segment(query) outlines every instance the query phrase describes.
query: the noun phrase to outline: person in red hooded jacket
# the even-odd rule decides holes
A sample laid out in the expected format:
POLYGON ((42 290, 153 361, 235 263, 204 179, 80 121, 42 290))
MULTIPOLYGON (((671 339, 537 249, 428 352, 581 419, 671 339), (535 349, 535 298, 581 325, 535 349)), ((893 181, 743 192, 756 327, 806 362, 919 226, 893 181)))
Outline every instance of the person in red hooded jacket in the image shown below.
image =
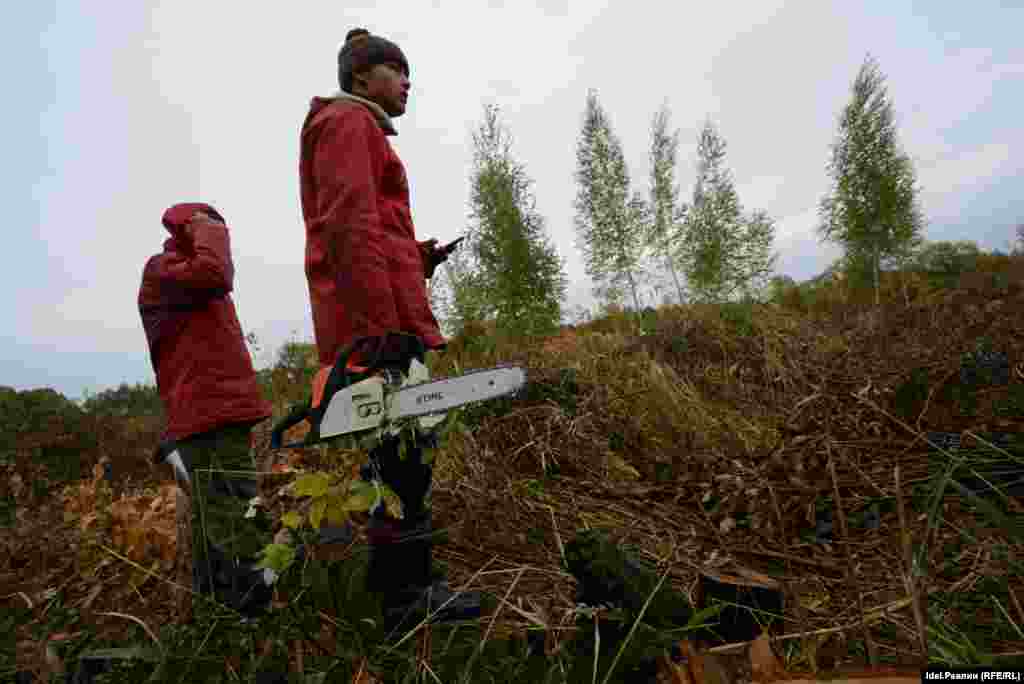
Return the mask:
POLYGON ((138 305, 167 422, 159 454, 174 466, 178 481, 192 496, 193 574, 197 590, 213 592, 219 599, 244 612, 263 608, 270 598, 270 578, 253 566, 258 552, 273 540, 266 515, 246 516, 251 498, 256 496, 255 464, 250 451, 251 427, 271 416, 272 408, 263 397, 232 299, 234 273, 228 230, 222 216, 209 204, 185 203, 170 207, 161 220, 171 237, 165 241, 163 251, 150 258, 143 269, 138 305))
POLYGON ((410 85, 408 61, 398 47, 385 39, 357 28, 350 32, 338 57, 341 92, 330 98, 314 97, 302 129, 300 168, 301 199, 306 231, 305 267, 311 300, 316 345, 321 366, 332 366, 345 346, 360 338, 380 337, 392 331, 417 335, 429 350, 443 348, 445 341, 430 307, 425 281, 446 256, 435 240, 417 242, 411 215, 409 186, 404 166, 387 139, 397 133, 391 119, 405 113, 410 85))
MULTIPOLYGON (((386 346, 397 334, 416 337, 425 350, 442 350, 446 344, 430 306, 425 282, 449 253, 434 240, 417 241, 411 214, 409 184, 404 166, 387 139, 397 134, 392 120, 406 112, 410 87, 410 67, 399 46, 362 28, 350 30, 337 58, 340 91, 331 97, 313 98, 301 132, 300 179, 302 208, 306 231, 306 269, 322 381, 343 352, 348 353, 348 367, 358 371, 366 360, 356 342, 377 338, 386 346)), ((433 469, 423 460, 420 447, 412 444, 404 458, 399 458, 397 443, 389 439, 369 455, 382 480, 398 494, 404 513, 398 522, 375 514, 369 527, 370 553, 369 589, 384 594, 384 613, 389 619, 433 609, 453 598, 444 583, 433 581, 428 498, 433 469)), ((448 603, 448 611, 435 619, 471 617, 479 612, 479 598, 468 594, 448 603)))

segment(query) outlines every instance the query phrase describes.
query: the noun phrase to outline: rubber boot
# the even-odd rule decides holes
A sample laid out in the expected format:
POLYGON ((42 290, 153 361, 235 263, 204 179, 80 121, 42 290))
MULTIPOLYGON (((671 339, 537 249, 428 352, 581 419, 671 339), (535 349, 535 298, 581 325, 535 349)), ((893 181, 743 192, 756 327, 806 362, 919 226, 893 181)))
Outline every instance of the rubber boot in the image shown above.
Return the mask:
POLYGON ((236 610, 243 616, 243 620, 254 618, 265 613, 271 601, 273 593, 273 586, 276 576, 271 570, 256 567, 255 562, 230 559, 219 549, 212 544, 207 547, 209 567, 193 567, 193 580, 194 588, 197 593, 212 594, 216 600, 236 610))
POLYGON ((369 591, 382 595, 382 605, 386 630, 392 632, 399 628, 411 629, 426 617, 428 610, 434 623, 468 620, 479 618, 481 610, 481 598, 479 592, 453 592, 444 580, 435 580, 432 570, 432 555, 433 543, 429 516, 425 516, 418 521, 397 520, 378 517, 372 518, 367 532, 370 540, 370 558, 367 582, 369 591))
POLYGON ((273 586, 277 578, 276 574, 273 570, 256 567, 256 562, 239 562, 234 569, 232 586, 226 597, 230 599, 229 605, 239 612, 245 619, 250 619, 260 617, 268 612, 273 596, 273 586))

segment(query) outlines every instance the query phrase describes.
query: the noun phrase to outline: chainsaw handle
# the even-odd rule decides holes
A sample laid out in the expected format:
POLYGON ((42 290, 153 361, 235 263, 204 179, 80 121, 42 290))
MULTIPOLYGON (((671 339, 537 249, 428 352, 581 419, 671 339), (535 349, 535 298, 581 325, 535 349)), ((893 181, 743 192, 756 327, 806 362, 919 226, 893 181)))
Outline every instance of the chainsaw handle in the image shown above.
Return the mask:
MULTIPOLYGON (((317 424, 327 406, 325 401, 315 409, 312 406, 312 400, 308 399, 305 403, 295 407, 272 428, 270 442, 270 448, 275 450, 302 446, 302 443, 283 445, 284 432, 307 419, 317 424)), ((349 379, 346 372, 348 358, 357 347, 365 346, 365 342, 373 342, 375 338, 362 338, 356 340, 353 344, 343 350, 341 357, 334 365, 330 372, 327 382, 327 387, 338 386, 345 389, 349 384, 349 379)), ((381 342, 377 341, 377 347, 374 351, 374 359, 379 358, 381 342)))
POLYGON ((385 336, 371 336, 358 338, 342 350, 328 375, 324 390, 324 398, 315 409, 310 398, 303 404, 294 408, 271 429, 270 448, 274 450, 304 446, 317 440, 314 435, 318 433, 319 425, 335 391, 348 387, 352 382, 348 369, 348 361, 353 352, 366 352, 370 361, 361 360, 361 363, 368 363, 367 374, 397 363, 402 366, 402 373, 408 372, 409 356, 421 359, 425 351, 422 341, 413 335, 398 333, 390 333, 385 336), (285 431, 307 419, 311 423, 312 431, 303 443, 284 445, 283 438, 285 431), (399 339, 390 347, 387 343, 387 337, 395 336, 399 339))
POLYGON ((155 464, 163 463, 170 454, 174 452, 177 447, 176 441, 172 439, 162 440, 154 450, 152 457, 152 462, 155 464))
POLYGON ((284 432, 296 425, 307 419, 309 415, 310 404, 308 402, 295 408, 272 428, 270 443, 270 449, 281 449, 284 432))
POLYGON ((389 365, 398 365, 404 373, 408 372, 408 366, 411 358, 418 358, 422 363, 426 350, 422 341, 417 336, 407 333, 390 332, 380 336, 367 336, 356 339, 340 353, 339 358, 332 369, 328 384, 340 383, 341 388, 347 387, 351 382, 346 372, 350 356, 357 351, 361 353, 366 352, 370 358, 361 360, 361 365, 365 366, 368 372, 377 371, 389 365))

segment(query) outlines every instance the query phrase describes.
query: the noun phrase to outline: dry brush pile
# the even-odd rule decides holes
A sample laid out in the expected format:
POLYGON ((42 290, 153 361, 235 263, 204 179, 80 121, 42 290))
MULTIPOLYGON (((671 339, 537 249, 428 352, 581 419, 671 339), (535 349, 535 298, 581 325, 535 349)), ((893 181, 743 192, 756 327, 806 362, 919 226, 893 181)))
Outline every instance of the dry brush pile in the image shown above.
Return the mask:
MULTIPOLYGON (((937 453, 933 431, 960 434, 962 450, 996 433, 1024 432, 1024 296, 1019 290, 1001 293, 944 292, 922 301, 886 304, 880 311, 850 308, 816 316, 775 307, 663 307, 648 335, 619 314, 530 343, 497 340, 484 329, 453 341, 447 354, 432 361, 435 377, 512 361, 527 367, 529 386, 520 396, 469 408, 438 454, 434 495, 435 526, 448 528, 448 543, 438 549, 455 587, 470 581, 504 599, 491 638, 543 625, 551 648, 575 624, 574 582, 562 563, 563 549, 578 528, 603 528, 634 549, 696 602, 696 579, 702 572, 771 577, 785 589, 785 616, 776 632, 799 644, 806 664, 881 656, 904 661, 920 657, 923 642, 954 638, 934 625, 997 621, 1024 628, 1024 582, 1013 571, 1024 563, 1024 546, 1012 530, 985 517, 951 486, 935 508, 927 496, 936 489, 937 463, 948 463, 957 453, 937 453), (1010 373, 1006 382, 964 390, 963 362, 980 348, 1002 352, 1010 373), (992 593, 1003 592, 970 615, 936 611, 940 599, 959 592, 992 593)), ((173 513, 168 472, 156 468, 150 478, 166 485, 111 494, 108 503, 111 553, 85 573, 75 572, 73 557, 38 563, 12 547, 0 574, 31 601, 58 581, 46 573, 60 568, 68 604, 124 612, 158 624, 166 619, 171 586, 160 579, 170 558, 173 513)), ((28 522, 48 509, 67 514, 66 525, 50 532, 75 545, 96 527, 97 473, 63 501, 47 501, 29 515, 20 506, 18 544, 28 544, 28 522)), ((991 498, 1002 523, 1021 513, 1020 500, 1011 496, 991 498)), ((997 652, 1024 651, 1024 631, 1018 640, 1004 632, 988 648, 997 652)), ((277 459, 308 470, 317 462, 294 451, 277 459)), ((259 463, 269 466, 266 426, 257 438, 259 463)), ((273 490, 293 477, 265 477, 267 501, 278 499, 273 490)), ((102 439, 117 473, 120 448, 102 439)), ((1005 444, 992 452, 1012 461, 1014 448, 1005 444)), ((142 449, 133 440, 131 461, 142 461, 142 449)))
MULTIPOLYGON (((468 427, 453 437, 441 458, 435 497, 437 515, 451 527, 451 544, 444 550, 456 577, 466 579, 486 564, 485 586, 504 596, 514 574, 524 569, 509 597, 521 610, 506 612, 512 622, 556 624, 573 609, 572 580, 560 566, 560 547, 577 528, 606 527, 665 571, 676 588, 693 595, 696 577, 703 571, 765 573, 781 581, 787 594, 783 633, 806 634, 844 654, 849 642, 860 641, 870 656, 913 659, 929 633, 928 595, 967 590, 986 577, 1005 577, 1010 563, 1024 561, 1024 546, 1008 530, 982 525, 954 489, 947 488, 939 516, 929 514, 926 495, 936 487, 936 449, 926 441, 929 430, 963 433, 964 445, 993 431, 1024 433, 1024 304, 1020 293, 994 303, 960 294, 932 304, 894 304, 860 314, 812 318, 767 306, 731 315, 715 308, 662 309, 655 333, 638 337, 625 320, 571 330, 529 349, 498 348, 483 356, 461 356, 458 343, 440 374, 455 366, 476 367, 513 360, 527 365, 532 386, 521 398, 467 412, 468 427), (1007 356, 1012 377, 1006 385, 978 389, 966 414, 956 392, 964 357, 974 352, 981 337, 1007 356), (920 579, 908 581, 908 568, 926 544, 920 579), (821 513, 831 513, 832 530, 820 535, 821 513), (960 566, 949 564, 952 547, 962 558, 960 566), (975 541, 964 543, 965 525, 975 541)), ((1022 579, 1011 577, 1001 602, 1015 626, 1024 625, 1022 579)), ((1022 651, 1024 635, 1015 643, 996 644, 997 650, 1022 651)), ((1020 500, 1000 500, 1011 516, 1020 510, 1020 500)))

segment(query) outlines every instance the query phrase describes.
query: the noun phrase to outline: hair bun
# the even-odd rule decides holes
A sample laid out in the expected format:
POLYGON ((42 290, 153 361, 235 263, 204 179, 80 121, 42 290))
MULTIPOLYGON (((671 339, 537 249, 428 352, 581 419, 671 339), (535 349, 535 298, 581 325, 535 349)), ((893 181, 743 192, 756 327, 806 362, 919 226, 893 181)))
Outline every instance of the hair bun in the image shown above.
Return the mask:
POLYGON ((346 34, 345 41, 347 43, 359 38, 370 35, 370 33, 367 29, 363 28, 353 28, 346 34))

